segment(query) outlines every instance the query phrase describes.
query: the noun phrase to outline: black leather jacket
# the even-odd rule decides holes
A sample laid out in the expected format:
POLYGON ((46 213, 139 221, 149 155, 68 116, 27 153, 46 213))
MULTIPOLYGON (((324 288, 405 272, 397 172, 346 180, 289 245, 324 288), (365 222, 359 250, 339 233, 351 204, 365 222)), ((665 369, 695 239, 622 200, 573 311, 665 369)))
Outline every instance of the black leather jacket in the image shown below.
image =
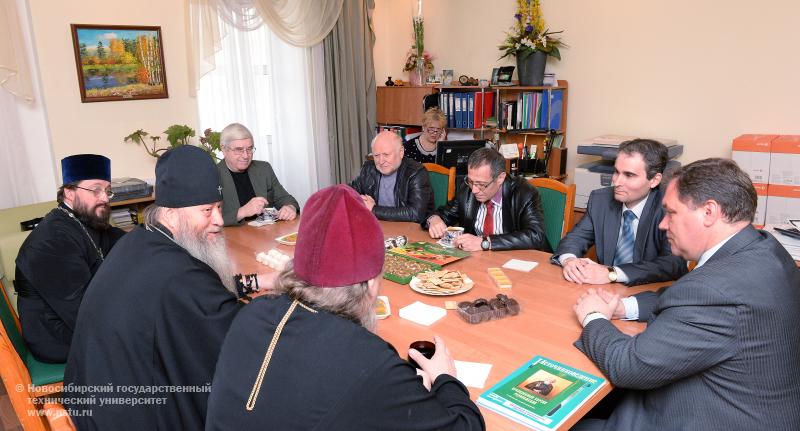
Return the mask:
MULTIPOLYGON (((489 236, 492 250, 535 249, 546 251, 551 251, 545 236, 543 218, 538 191, 525 180, 517 177, 507 177, 502 186, 503 202, 503 234, 489 236)), ((477 213, 481 203, 476 200, 469 187, 460 182, 455 198, 443 206, 438 208, 435 213, 449 226, 458 225, 465 228, 465 232, 476 236, 475 223, 477 213)), ((427 230, 427 220, 423 225, 427 230)))
POLYGON ((379 196, 379 185, 381 174, 376 167, 374 161, 367 161, 363 164, 359 176, 353 180, 350 184, 359 194, 372 196, 376 203, 372 210, 373 214, 380 220, 423 223, 434 210, 434 198, 427 171, 420 163, 404 157, 397 171, 397 176, 394 191, 396 207, 378 206, 379 196))

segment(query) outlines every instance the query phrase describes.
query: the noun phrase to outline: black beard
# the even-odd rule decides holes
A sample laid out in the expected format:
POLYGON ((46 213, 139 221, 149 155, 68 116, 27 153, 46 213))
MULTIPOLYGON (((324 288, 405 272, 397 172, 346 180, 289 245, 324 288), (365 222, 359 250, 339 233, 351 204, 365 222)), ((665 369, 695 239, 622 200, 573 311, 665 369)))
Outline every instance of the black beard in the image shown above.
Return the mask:
POLYGON ((110 207, 106 204, 99 204, 90 210, 82 201, 76 199, 74 202, 74 206, 73 211, 80 222, 96 230, 109 230, 111 227, 109 220, 110 214, 110 207), (96 216, 95 209, 103 205, 106 209, 106 216, 103 217, 96 216))

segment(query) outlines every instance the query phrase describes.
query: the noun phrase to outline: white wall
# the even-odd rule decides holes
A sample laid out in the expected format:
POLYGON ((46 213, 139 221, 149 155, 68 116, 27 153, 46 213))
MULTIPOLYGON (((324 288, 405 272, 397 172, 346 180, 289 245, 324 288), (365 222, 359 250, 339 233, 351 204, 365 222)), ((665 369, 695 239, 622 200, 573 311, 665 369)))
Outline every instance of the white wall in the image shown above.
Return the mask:
MULTIPOLYGON (((730 140, 742 133, 800 134, 800 92, 797 18, 800 14, 800 1, 775 0, 762 4, 742 0, 674 1, 607 0, 601 1, 569 0, 541 0, 549 28, 562 31, 569 48, 562 50, 562 62, 550 61, 548 70, 569 81, 567 145, 570 149, 568 168, 570 173, 577 163, 593 159, 582 155, 578 161, 575 152, 577 141, 606 133, 674 138, 685 145, 683 163, 706 157, 730 157, 730 140)), ((504 32, 513 24, 516 0, 429 0, 424 2, 426 49, 434 55, 436 69, 454 69, 456 77, 462 74, 488 79, 492 68, 513 62, 497 60, 504 32)), ((412 0, 376 0, 374 24, 377 39, 374 53, 377 82, 383 83, 388 75, 405 78, 401 70, 412 40, 411 23, 412 0)))
MULTIPOLYGON (((59 159, 69 155, 79 153, 96 153, 108 156, 112 162, 112 177, 132 176, 142 178, 154 178, 155 159, 146 154, 140 146, 122 142, 122 138, 139 128, 152 133, 160 133, 172 124, 178 123, 197 128, 197 115, 195 99, 190 97, 187 84, 186 29, 183 1, 142 0, 135 2, 112 2, 96 0, 66 1, 28 0, 29 4, 48 125, 52 142, 53 157, 56 162, 58 183, 61 177, 59 159), (73 46, 70 31, 70 23, 161 26, 169 99, 81 103, 73 46)), ((41 170, 50 168, 42 165, 41 170)))

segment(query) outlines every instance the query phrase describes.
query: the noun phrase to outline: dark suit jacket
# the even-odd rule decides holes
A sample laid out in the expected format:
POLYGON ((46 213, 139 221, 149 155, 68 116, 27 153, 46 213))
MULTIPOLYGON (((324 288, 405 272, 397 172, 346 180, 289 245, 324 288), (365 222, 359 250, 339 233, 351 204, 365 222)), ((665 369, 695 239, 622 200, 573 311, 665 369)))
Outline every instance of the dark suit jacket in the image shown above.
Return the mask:
MULTIPOLYGON (((523 178, 507 177, 502 186, 503 202, 503 234, 490 236, 492 250, 531 249, 550 251, 550 246, 545 237, 543 219, 538 191, 523 178)), ((480 204, 469 189, 462 181, 454 199, 437 209, 436 213, 448 226, 459 225, 465 228, 465 233, 475 235, 475 222, 480 204)), ((428 229, 427 219, 422 227, 428 229)))
POLYGON ((641 320, 648 322, 647 330, 633 337, 623 334, 607 320, 599 319, 589 322, 575 345, 593 360, 614 386, 629 389, 606 423, 596 429, 617 430, 800 430, 800 372, 800 271, 784 248, 769 234, 748 226, 733 237, 702 266, 688 273, 668 288, 636 295, 641 320))
MULTIPOLYGON (((296 199, 286 191, 277 178, 270 164, 264 161, 253 160, 247 171, 256 196, 267 198, 269 207, 281 208, 285 205, 292 205, 299 213, 300 207, 296 199)), ((221 185, 223 189, 223 205, 222 212, 225 226, 238 225, 237 214, 240 207, 239 200, 233 178, 223 158, 218 164, 221 185)))
MULTIPOLYGON (((665 232, 658 229, 658 225, 663 217, 663 210, 661 206, 662 192, 657 188, 651 191, 639 221, 634 248, 633 262, 618 266, 628 277, 628 285, 635 285, 663 281, 675 280, 687 272, 686 260, 672 254, 665 232)), ((622 203, 614 199, 613 187, 595 190, 591 193, 585 214, 559 244, 557 251, 551 258, 551 263, 558 264, 558 256, 569 252, 581 258, 592 245, 596 246, 598 263, 609 266, 613 263, 622 217, 622 203)))
POLYGON ((417 223, 421 223, 434 211, 434 198, 427 170, 419 163, 411 159, 403 158, 397 172, 396 181, 394 191, 395 207, 381 206, 377 204, 379 197, 379 186, 381 174, 376 167, 374 161, 370 160, 364 163, 359 174, 350 184, 359 194, 372 196, 376 203, 372 210, 373 214, 380 220, 395 221, 405 221, 417 223))

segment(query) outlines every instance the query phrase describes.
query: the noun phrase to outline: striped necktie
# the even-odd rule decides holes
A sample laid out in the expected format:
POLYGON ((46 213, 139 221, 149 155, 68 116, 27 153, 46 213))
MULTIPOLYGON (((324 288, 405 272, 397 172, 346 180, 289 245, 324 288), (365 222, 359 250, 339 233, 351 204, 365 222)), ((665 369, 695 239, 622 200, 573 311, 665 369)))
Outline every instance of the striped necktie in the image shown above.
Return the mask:
POLYGON ((625 210, 622 217, 624 217, 622 230, 618 239, 613 263, 614 267, 623 264, 631 263, 633 259, 634 245, 635 240, 633 228, 633 222, 636 218, 636 215, 630 210, 625 210))

